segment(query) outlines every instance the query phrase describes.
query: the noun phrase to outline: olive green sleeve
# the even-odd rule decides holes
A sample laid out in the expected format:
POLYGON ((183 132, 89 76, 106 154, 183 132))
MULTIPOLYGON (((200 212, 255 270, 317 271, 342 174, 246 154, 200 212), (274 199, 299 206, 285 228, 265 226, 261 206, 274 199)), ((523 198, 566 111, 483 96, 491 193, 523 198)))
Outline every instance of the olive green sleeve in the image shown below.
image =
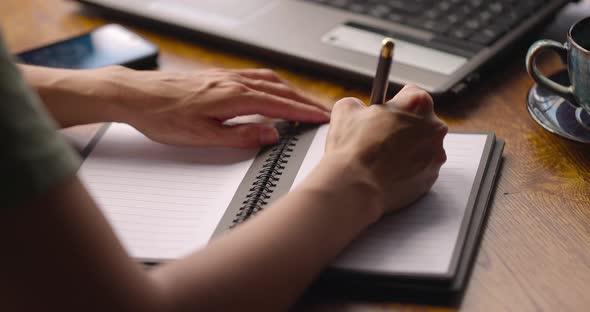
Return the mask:
POLYGON ((75 174, 80 162, 79 157, 56 130, 56 125, 42 106, 38 97, 25 83, 0 37, 0 203, 1 211, 16 206, 41 194, 48 191, 66 178, 75 174))

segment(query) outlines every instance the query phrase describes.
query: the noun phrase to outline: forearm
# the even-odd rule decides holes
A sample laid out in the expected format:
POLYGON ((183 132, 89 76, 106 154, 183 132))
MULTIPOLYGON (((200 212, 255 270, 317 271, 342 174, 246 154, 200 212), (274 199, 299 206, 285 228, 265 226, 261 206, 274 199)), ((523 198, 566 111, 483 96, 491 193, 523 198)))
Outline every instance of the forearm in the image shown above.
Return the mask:
POLYGON ((187 307, 199 307, 204 310, 274 310, 287 309, 328 263, 362 230, 377 219, 382 209, 374 196, 375 188, 368 180, 358 179, 365 173, 342 164, 325 163, 300 187, 270 207, 259 216, 238 227, 200 251, 185 259, 154 271, 155 277, 165 290, 168 302, 187 307), (343 179, 340 173, 348 171, 350 179, 343 179))
POLYGON ((124 112, 118 107, 119 91, 114 77, 109 73, 116 68, 107 68, 95 70, 77 70, 57 69, 25 65, 18 65, 24 77, 28 84, 38 92, 46 108, 61 127, 65 127, 98 122, 121 121, 124 112))
POLYGON ((295 90, 271 71, 262 69, 230 70, 217 69, 195 72, 136 71, 119 66, 113 66, 90 70, 69 70, 19 65, 27 82, 39 93, 47 109, 62 127, 99 122, 120 122, 129 124, 154 141, 166 144, 189 146, 222 146, 248 148, 275 143, 278 139, 278 132, 273 126, 255 123, 235 125, 224 122, 235 117, 259 114, 267 117, 314 123, 329 121, 329 115, 324 106, 295 90))

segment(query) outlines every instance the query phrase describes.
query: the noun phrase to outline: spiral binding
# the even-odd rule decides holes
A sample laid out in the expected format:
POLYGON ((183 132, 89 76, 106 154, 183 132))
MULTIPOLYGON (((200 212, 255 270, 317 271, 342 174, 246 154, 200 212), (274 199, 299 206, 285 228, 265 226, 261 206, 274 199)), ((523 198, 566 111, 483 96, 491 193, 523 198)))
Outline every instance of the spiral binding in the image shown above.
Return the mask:
POLYGON ((264 209, 272 195, 279 179, 282 174, 298 140, 299 130, 290 127, 285 134, 281 136, 278 143, 272 148, 268 157, 265 161, 254 182, 234 219, 230 228, 232 228, 264 209))

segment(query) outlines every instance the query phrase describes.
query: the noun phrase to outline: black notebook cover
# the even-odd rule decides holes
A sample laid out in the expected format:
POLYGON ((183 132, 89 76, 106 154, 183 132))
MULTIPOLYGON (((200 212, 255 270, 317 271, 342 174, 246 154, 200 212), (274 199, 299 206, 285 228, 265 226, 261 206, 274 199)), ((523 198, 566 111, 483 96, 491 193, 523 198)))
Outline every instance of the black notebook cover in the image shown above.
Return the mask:
MULTIPOLYGON (((477 249, 494 183, 501 163, 504 142, 496 139, 493 134, 487 134, 487 138, 471 193, 463 217, 458 239, 447 274, 425 275, 418 272, 401 275, 369 272, 360 270, 348 270, 329 268, 322 274, 317 283, 319 285, 336 285, 340 287, 362 287, 392 289, 426 289, 446 292, 461 290, 465 286, 477 249)), ((317 131, 317 127, 308 125, 283 124, 280 130, 282 135, 279 143, 261 150, 246 173, 212 236, 221 235, 240 223, 255 215, 281 196, 289 191, 317 131)), ((84 156, 90 152, 109 126, 104 126, 83 152, 84 156)))

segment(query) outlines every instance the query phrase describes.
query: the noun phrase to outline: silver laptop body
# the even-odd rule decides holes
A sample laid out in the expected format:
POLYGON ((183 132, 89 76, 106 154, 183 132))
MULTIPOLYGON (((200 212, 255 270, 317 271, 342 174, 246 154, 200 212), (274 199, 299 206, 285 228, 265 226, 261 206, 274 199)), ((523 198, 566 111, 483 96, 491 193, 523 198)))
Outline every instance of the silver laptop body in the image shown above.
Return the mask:
MULTIPOLYGON (((501 51, 508 47, 528 31, 557 12, 559 8, 566 4, 568 0, 530 0, 542 2, 525 18, 489 45, 481 47, 463 46, 455 47, 452 41, 440 40, 439 29, 425 30, 422 26, 419 18, 400 24, 391 20, 336 7, 339 0, 220 0, 216 1, 188 0, 78 0, 84 3, 125 13, 204 34, 253 48, 257 51, 283 57, 311 70, 331 71, 344 77, 358 78, 370 81, 375 73, 376 57, 382 40, 386 35, 395 39, 396 47, 390 82, 395 85, 414 83, 436 95, 460 92, 477 77, 479 69, 501 51)), ((431 1, 429 8, 442 6, 442 1, 431 1)), ((517 3, 523 0, 505 0, 501 3, 517 3)), ((479 1, 485 4, 490 1, 474 0, 474 6, 479 1)), ((473 38, 480 39, 477 33, 472 33, 473 38)), ((494 18, 506 17, 500 14, 494 18)), ((503 10, 510 9, 505 4, 503 10)))

